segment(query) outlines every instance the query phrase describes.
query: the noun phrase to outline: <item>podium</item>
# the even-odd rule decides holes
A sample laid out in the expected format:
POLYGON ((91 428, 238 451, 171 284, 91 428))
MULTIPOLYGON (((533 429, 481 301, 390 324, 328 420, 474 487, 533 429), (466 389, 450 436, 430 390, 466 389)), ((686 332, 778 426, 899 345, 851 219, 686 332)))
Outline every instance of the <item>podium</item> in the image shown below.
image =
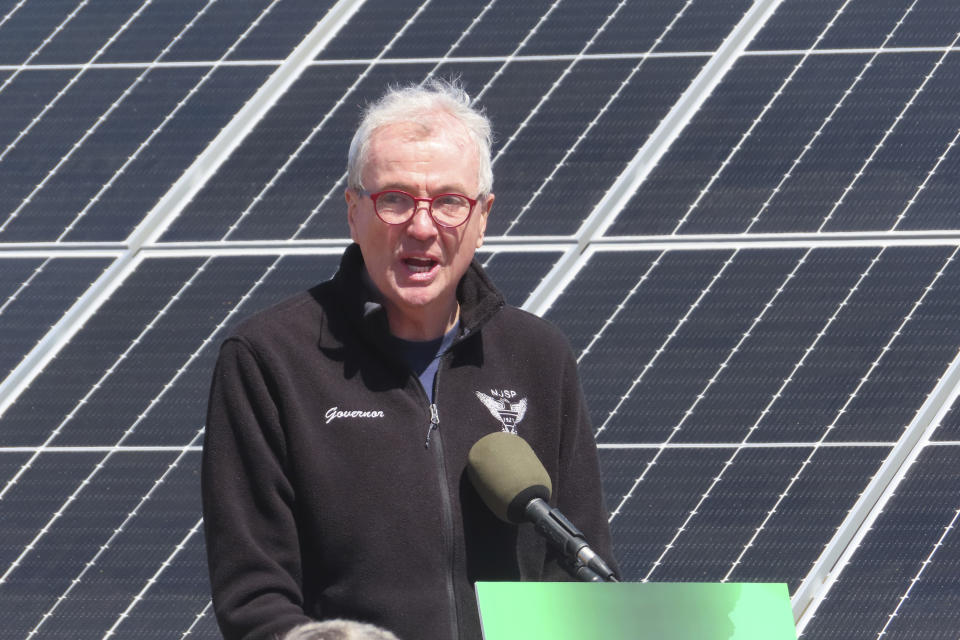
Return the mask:
POLYGON ((476 582, 476 589, 484 640, 691 640, 797 640, 787 586, 781 583, 652 583, 520 582, 476 582))

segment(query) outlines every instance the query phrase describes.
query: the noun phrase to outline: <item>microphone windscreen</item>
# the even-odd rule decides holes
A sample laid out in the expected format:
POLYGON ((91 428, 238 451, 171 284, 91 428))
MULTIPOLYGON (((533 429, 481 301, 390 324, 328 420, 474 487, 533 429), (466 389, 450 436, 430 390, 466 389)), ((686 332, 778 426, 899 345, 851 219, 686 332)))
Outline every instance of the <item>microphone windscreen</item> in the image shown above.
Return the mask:
POLYGON ((529 444, 519 436, 503 432, 495 432, 485 436, 475 443, 468 454, 467 471, 471 481, 484 502, 500 519, 514 523, 522 522, 527 504, 536 497, 548 501, 553 487, 548 474, 529 444))

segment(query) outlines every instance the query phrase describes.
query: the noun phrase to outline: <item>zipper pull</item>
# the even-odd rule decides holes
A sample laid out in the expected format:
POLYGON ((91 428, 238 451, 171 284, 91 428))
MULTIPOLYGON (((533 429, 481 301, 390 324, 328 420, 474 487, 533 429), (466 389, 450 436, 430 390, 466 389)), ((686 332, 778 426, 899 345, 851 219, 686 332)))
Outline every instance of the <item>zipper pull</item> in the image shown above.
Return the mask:
POLYGON ((431 403, 430 405, 430 410, 431 414, 430 423, 425 443, 425 448, 429 448, 430 441, 431 435, 433 430, 437 429, 439 425, 439 420, 438 411, 436 405, 431 403))

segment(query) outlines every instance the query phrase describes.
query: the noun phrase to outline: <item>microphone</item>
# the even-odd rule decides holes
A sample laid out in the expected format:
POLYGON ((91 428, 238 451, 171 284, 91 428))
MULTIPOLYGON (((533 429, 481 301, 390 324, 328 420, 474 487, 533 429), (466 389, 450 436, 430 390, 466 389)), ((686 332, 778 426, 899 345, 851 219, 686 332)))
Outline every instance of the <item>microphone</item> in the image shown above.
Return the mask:
POLYGON ((503 432, 495 432, 485 436, 475 443, 468 454, 467 472, 473 485, 483 501, 499 519, 511 523, 532 522, 537 530, 556 546, 574 566, 574 576, 583 581, 618 581, 613 571, 588 545, 582 533, 558 510, 547 503, 552 491, 552 484, 546 470, 528 443, 519 436, 503 432))

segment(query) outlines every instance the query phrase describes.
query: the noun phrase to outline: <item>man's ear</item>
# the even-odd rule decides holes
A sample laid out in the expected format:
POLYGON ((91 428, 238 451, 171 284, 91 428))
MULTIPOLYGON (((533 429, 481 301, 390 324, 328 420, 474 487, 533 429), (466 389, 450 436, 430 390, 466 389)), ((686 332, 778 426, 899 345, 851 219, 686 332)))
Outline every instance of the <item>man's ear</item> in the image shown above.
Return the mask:
POLYGON ((357 210, 359 206, 359 194, 353 189, 348 187, 345 191, 344 195, 347 206, 347 210, 348 224, 350 228, 351 238, 354 242, 357 242, 356 223, 357 210))
POLYGON ((481 220, 479 224, 479 232, 476 243, 476 248, 480 248, 483 244, 487 220, 495 198, 494 194, 489 194, 482 202, 478 202, 479 211, 476 213, 480 214, 481 220))

